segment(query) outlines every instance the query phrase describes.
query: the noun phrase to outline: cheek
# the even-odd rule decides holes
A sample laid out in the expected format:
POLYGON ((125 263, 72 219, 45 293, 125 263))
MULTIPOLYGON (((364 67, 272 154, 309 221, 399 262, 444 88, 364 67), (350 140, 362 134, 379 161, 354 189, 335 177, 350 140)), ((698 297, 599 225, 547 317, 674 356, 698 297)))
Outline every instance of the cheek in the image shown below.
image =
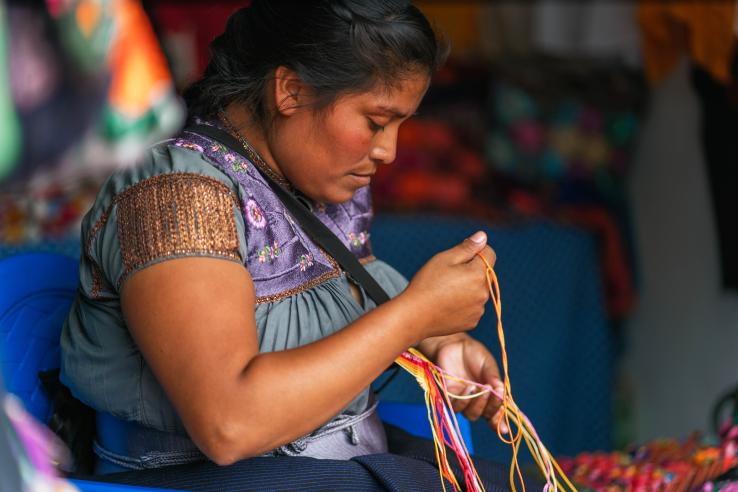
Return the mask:
POLYGON ((342 124, 339 121, 338 124, 332 124, 330 130, 326 132, 327 142, 333 158, 338 160, 343 164, 354 164, 365 159, 369 152, 371 141, 371 134, 367 130, 365 126, 363 128, 358 122, 346 122, 342 124))

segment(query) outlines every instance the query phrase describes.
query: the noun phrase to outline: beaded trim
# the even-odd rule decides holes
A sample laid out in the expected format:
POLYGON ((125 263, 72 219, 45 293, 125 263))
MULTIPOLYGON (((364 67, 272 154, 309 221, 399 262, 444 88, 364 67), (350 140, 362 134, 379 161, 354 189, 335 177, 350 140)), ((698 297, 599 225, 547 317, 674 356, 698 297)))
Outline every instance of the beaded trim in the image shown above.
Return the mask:
POLYGON ((92 265, 92 285, 90 291, 90 297, 94 299, 99 299, 102 288, 102 270, 92 256, 91 249, 94 238, 101 228, 106 224, 109 217, 110 210, 112 209, 113 203, 104 211, 90 230, 88 236, 85 246, 85 255, 92 265))
POLYGON ((330 279, 339 277, 341 273, 340 270, 332 270, 322 274, 319 276, 314 278, 309 281, 298 286, 279 293, 256 298, 256 304, 270 303, 284 299, 310 289, 330 279))
POLYGON ((233 211, 234 207, 238 207, 238 202, 233 192, 224 184, 213 178, 192 173, 170 173, 145 179, 115 197, 114 203, 118 203, 118 233, 124 270, 119 283, 134 270, 151 261, 166 256, 196 253, 205 253, 241 261, 238 236, 233 211))
POLYGON ((258 297, 256 299, 256 304, 259 304, 278 301, 302 292, 318 285, 330 279, 339 277, 342 271, 339 264, 337 262, 328 252, 318 245, 319 249, 331 265, 332 269, 300 285, 276 294, 258 297))
POLYGON ((99 298, 102 287, 102 274, 99 267, 96 262, 92 261, 91 263, 92 277, 92 283, 90 293, 90 297, 94 299, 99 298))
MULTIPOLYGON (((324 255, 333 266, 333 270, 326 272, 319 276, 305 283, 291 289, 279 293, 255 298, 256 305, 260 304, 269 303, 281 300, 310 289, 328 280, 339 277, 343 271, 334 258, 326 252, 323 248, 319 248, 324 255)), ((370 255, 358 260, 364 265, 376 260, 376 256, 370 255)))

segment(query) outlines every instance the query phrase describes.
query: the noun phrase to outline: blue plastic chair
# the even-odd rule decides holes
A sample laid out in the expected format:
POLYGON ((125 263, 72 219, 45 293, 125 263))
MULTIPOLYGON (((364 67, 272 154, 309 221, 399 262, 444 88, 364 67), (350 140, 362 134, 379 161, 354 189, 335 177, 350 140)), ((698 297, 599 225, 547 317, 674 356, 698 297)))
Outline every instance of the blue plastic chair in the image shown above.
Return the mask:
POLYGON ((50 404, 42 389, 38 373, 59 367, 59 341, 60 331, 76 291, 78 274, 78 262, 60 254, 32 253, 14 256, 0 261, 0 366, 7 390, 20 398, 29 412, 40 421, 47 422, 50 415, 50 404))
MULTIPOLYGON (((392 401, 380 401, 378 408, 380 419, 384 422, 401 428, 412 435, 429 439, 433 439, 432 433, 428 419, 426 406, 421 404, 392 401)), ((456 417, 460 432, 469 453, 473 454, 474 450, 471 425, 469 420, 457 412, 456 417)))
MULTIPOLYGON (((42 388, 38 373, 59 367, 59 340, 61 328, 76 292, 78 280, 78 262, 67 256, 48 253, 29 253, 8 257, 0 261, 0 368, 7 390, 20 398, 29 413, 41 422, 48 422, 51 410, 50 403, 42 388)), ((72 480, 82 492, 151 492, 157 489, 107 484, 83 480, 72 480)))

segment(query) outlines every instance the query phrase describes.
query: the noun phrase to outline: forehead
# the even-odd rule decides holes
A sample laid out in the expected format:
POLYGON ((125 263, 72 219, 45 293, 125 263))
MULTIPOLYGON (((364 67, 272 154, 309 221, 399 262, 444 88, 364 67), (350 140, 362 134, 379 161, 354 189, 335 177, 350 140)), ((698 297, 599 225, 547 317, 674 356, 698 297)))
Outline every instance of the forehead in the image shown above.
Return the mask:
POLYGON ((349 94, 337 100, 336 104, 358 105, 369 111, 379 110, 390 113, 400 113, 404 116, 415 111, 430 84, 430 77, 425 74, 412 74, 390 84, 378 83, 370 89, 362 92, 349 94))

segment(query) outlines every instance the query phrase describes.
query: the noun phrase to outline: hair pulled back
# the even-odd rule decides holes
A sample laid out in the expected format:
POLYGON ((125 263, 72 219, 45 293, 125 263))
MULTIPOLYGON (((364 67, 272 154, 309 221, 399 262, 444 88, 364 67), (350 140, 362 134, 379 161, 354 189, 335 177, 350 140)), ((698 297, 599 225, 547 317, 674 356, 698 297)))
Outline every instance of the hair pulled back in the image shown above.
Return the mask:
POLYGON ((443 62, 447 53, 447 45, 439 40, 424 15, 408 1, 393 0, 253 0, 250 7, 240 9, 229 18, 224 32, 211 43, 211 59, 202 77, 184 93, 190 116, 210 117, 233 102, 245 103, 262 127, 270 118, 265 96, 267 85, 277 67, 283 66, 292 70, 313 90, 316 108, 326 107, 342 95, 364 91, 380 84, 390 87, 410 74, 424 71, 431 75, 443 62))

